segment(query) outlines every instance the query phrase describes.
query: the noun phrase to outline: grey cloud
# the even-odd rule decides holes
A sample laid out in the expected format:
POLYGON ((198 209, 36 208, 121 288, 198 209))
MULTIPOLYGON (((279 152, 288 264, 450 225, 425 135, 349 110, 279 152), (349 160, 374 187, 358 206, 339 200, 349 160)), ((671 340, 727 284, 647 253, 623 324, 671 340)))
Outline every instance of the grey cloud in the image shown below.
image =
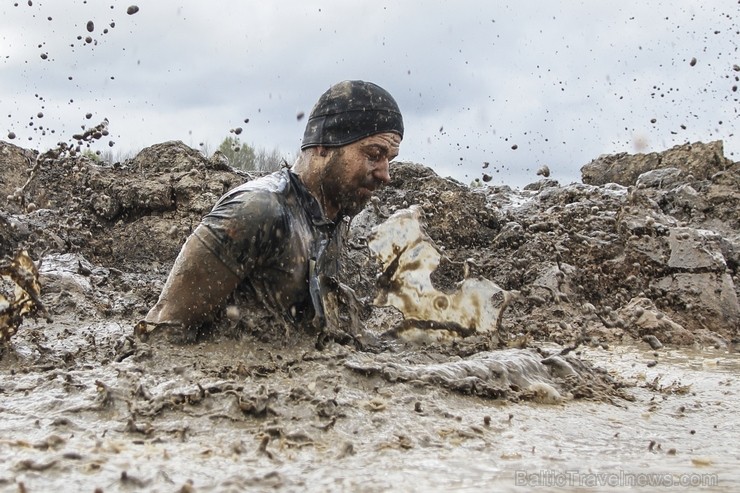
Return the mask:
POLYGON ((305 121, 298 122, 295 113, 309 112, 318 95, 339 79, 362 78, 382 84, 395 96, 404 113, 407 131, 399 158, 431 165, 437 172, 467 182, 481 175, 483 161, 496 166, 495 182, 520 186, 536 179, 538 165, 549 164, 555 178, 565 182, 579 180, 579 167, 603 152, 635 151, 635 142, 645 142, 644 150, 657 150, 690 140, 724 139, 727 153, 738 153, 740 142, 731 127, 737 126, 737 94, 731 91, 737 54, 737 22, 722 1, 637 2, 422 2, 237 2, 161 1, 142 4, 137 15, 125 15, 128 4, 113 0, 109 3, 34 2, 34 8, 0 6, 0 29, 7 54, 0 53, 0 99, 13 102, 2 116, 6 127, 39 146, 52 146, 60 132, 76 131, 88 111, 109 118, 117 146, 130 149, 177 137, 192 145, 207 141, 213 149, 234 126, 244 126, 243 141, 293 154, 298 146, 305 121), (26 126, 42 105, 57 134, 43 138, 26 126), (95 22, 95 47, 76 40, 89 19, 95 22), (113 20, 117 26, 104 35, 101 30, 113 20), (693 68, 687 62, 694 56, 699 60, 693 68), (41 60, 40 53, 48 51, 50 60, 41 60))

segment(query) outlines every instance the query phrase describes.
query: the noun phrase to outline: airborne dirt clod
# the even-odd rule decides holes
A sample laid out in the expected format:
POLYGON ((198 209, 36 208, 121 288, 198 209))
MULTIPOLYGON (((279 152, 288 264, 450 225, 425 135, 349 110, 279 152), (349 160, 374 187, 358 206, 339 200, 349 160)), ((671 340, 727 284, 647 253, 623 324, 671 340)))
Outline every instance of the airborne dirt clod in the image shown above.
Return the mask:
MULTIPOLYGON (((144 148, 134 159, 108 166, 80 154, 39 154, 0 141, 0 250, 6 266, 22 250, 36 263, 40 288, 38 320, 24 314, 0 348, 0 488, 40 490, 123 490, 240 491, 248 488, 323 491, 386 491, 411 478, 418 489, 481 488, 512 489, 516 471, 529 470, 619 467, 673 473, 697 472, 717 475, 724 485, 737 485, 736 453, 723 447, 739 400, 735 380, 740 361, 733 349, 739 338, 740 164, 724 158, 721 142, 687 144, 655 154, 602 156, 582 168, 584 183, 561 185, 540 171, 542 178, 521 190, 483 186, 471 188, 412 163, 393 163, 391 184, 352 221, 342 280, 354 289, 364 308, 360 315, 367 330, 376 335, 415 324, 392 307, 373 306, 388 273, 368 247, 388 217, 409 208, 419 218, 439 260, 430 278, 438 298, 454 300, 453 292, 473 279, 494 293, 517 293, 495 317, 496 334, 460 331, 469 337, 431 338, 423 345, 391 339, 370 352, 331 342, 317 349, 316 336, 256 329, 240 336, 229 330, 246 311, 230 303, 214 329, 191 344, 180 345, 155 337, 145 342, 133 337, 133 327, 155 302, 174 259, 185 239, 224 192, 253 177, 175 141, 144 148)), ((2 295, 11 300, 15 281, 6 275, 2 295)))

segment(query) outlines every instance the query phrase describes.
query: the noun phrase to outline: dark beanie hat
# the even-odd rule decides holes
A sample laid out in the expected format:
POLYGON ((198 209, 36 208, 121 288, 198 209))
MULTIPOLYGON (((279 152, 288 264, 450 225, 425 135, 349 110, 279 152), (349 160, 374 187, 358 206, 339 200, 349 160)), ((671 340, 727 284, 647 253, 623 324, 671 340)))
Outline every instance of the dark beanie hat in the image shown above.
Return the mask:
POLYGON ((301 149, 316 146, 336 147, 346 145, 361 139, 378 133, 393 132, 403 137, 403 121, 398 105, 391 95, 384 89, 373 83, 356 80, 337 83, 323 94, 313 108, 309 117, 304 134, 301 149))

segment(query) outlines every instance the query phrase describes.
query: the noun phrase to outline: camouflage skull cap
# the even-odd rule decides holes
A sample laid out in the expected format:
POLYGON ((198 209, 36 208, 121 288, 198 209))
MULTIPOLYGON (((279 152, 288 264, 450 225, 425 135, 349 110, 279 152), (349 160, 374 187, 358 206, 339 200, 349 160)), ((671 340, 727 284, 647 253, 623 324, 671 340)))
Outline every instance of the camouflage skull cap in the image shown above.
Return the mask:
POLYGON ((372 135, 387 132, 397 133, 402 139, 404 130, 402 116, 395 100, 386 90, 371 82, 355 80, 337 83, 327 90, 319 99, 311 111, 304 134, 301 149, 317 146, 335 147, 346 145, 372 135))

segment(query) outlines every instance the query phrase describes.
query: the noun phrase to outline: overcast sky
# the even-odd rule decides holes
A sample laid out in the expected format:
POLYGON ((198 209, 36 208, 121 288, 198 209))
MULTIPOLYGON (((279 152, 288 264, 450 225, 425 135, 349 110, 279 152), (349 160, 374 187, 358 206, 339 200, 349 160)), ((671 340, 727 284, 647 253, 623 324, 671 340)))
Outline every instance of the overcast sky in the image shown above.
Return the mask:
POLYGON ((388 89, 402 108, 406 129, 399 159, 421 163, 467 184, 489 172, 493 183, 519 187, 537 180, 536 170, 545 163, 561 184, 580 181, 580 167, 603 153, 659 151, 686 142, 724 140, 726 156, 740 161, 738 82, 740 59, 739 0, 503 1, 250 1, 156 0, 133 2, 86 0, 2 0, 0 18, 0 139, 16 134, 13 144, 43 150, 108 117, 110 138, 95 145, 95 150, 108 151, 108 139, 115 142, 113 150, 125 154, 165 140, 181 140, 195 148, 205 142, 212 151, 235 127, 242 127, 241 141, 296 157, 307 116, 318 96, 332 84, 345 79, 368 79, 388 89), (131 16, 126 12, 132 4, 140 9, 131 16))

